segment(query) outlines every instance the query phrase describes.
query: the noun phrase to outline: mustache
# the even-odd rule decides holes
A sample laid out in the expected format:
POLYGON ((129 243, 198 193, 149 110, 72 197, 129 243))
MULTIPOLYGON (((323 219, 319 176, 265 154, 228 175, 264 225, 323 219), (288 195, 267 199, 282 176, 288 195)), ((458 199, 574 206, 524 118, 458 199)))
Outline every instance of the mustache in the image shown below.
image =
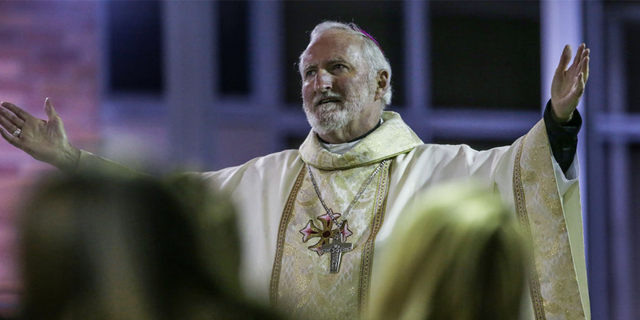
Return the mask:
POLYGON ((323 93, 320 95, 315 97, 313 101, 313 105, 316 106, 317 106, 324 100, 330 99, 334 99, 338 100, 343 101, 343 99, 342 95, 330 92, 326 92, 328 93, 323 93))

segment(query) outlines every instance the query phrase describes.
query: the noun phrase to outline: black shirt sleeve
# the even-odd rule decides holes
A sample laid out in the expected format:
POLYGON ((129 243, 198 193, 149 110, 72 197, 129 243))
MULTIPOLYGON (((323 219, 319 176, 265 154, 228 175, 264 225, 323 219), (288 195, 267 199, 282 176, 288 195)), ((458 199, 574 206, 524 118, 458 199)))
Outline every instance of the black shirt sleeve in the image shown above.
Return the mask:
POLYGON ((564 173, 568 170, 572 163, 576 153, 578 137, 578 133, 582 124, 582 119, 577 109, 575 110, 571 120, 564 124, 558 124, 553 117, 551 108, 551 102, 550 99, 546 106, 543 117, 545 124, 551 149, 554 157, 562 169, 564 173))

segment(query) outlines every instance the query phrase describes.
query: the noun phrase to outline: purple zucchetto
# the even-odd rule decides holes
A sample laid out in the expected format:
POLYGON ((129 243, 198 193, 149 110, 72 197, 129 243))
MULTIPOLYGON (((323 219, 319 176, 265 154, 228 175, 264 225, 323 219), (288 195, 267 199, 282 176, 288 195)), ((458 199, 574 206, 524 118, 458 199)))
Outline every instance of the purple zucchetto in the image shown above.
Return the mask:
POLYGON ((361 32, 362 34, 376 43, 376 44, 383 54, 384 54, 384 52, 381 47, 380 45, 375 38, 368 33, 362 29, 358 27, 353 28, 357 31, 361 32))

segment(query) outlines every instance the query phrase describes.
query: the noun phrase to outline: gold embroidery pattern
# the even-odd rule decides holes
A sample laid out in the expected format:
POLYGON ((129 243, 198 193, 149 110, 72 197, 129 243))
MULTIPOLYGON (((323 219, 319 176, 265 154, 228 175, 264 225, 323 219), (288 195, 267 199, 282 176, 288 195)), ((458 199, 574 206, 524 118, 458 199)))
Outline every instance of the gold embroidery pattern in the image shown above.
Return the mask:
POLYGON ((386 201, 389 189, 390 171, 391 162, 388 162, 381 171, 380 174, 378 188, 376 196, 376 202, 374 206, 374 218, 372 222, 372 231, 366 243, 363 251, 363 255, 361 269, 360 287, 358 293, 359 303, 358 314, 358 318, 360 318, 367 308, 369 297, 369 288, 371 277, 373 258, 374 253, 375 239, 380 228, 383 222, 386 208, 386 201))
MULTIPOLYGON (((518 148, 514 163, 513 188, 516 212, 521 226, 530 245, 533 243, 528 216, 526 208, 526 201, 521 179, 521 168, 520 164, 522 152, 526 135, 522 139, 518 148)), ((539 279, 535 265, 535 255, 531 249, 532 261, 534 261, 534 267, 530 269, 529 280, 529 287, 535 318, 537 320, 546 320, 541 292, 539 279)))
MULTIPOLYGON (((301 241, 300 229, 307 225, 310 218, 314 218, 324 212, 307 172, 298 192, 286 226, 279 272, 279 281, 277 287, 277 308, 292 318, 309 319, 351 319, 357 317, 359 306, 358 293, 360 285, 361 263, 366 242, 370 238, 372 222, 374 218, 379 179, 374 179, 348 217, 349 227, 354 233, 349 242, 353 244, 353 249, 343 256, 339 274, 330 273, 330 257, 326 254, 321 256, 308 249, 308 245, 301 241)), ((338 208, 346 207, 348 201, 352 199, 360 184, 379 166, 375 164, 370 166, 344 170, 317 171, 316 178, 328 202, 338 208)))
POLYGON ((284 246, 283 246, 286 234, 286 228, 289 223, 290 216, 295 203, 295 200, 304 180, 306 164, 304 164, 295 182, 283 211, 278 232, 276 251, 272 273, 270 289, 270 300, 273 307, 277 306, 277 297, 280 274, 280 272, 282 261, 284 246))
POLYGON ((557 187, 544 122, 540 121, 527 135, 527 139, 522 141, 523 147, 519 164, 520 170, 519 177, 524 197, 520 200, 528 200, 524 204, 532 239, 535 258, 535 268, 538 276, 545 317, 552 319, 585 319, 585 312, 578 281, 561 199, 557 187))

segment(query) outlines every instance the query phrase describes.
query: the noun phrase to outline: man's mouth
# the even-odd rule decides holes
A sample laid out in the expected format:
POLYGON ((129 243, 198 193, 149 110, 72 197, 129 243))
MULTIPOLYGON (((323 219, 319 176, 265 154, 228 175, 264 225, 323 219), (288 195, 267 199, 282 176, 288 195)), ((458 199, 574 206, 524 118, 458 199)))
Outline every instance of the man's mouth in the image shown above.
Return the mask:
POLYGON ((340 99, 333 97, 331 98, 325 98, 320 100, 316 105, 317 106, 318 106, 329 103, 337 103, 341 102, 340 99))

